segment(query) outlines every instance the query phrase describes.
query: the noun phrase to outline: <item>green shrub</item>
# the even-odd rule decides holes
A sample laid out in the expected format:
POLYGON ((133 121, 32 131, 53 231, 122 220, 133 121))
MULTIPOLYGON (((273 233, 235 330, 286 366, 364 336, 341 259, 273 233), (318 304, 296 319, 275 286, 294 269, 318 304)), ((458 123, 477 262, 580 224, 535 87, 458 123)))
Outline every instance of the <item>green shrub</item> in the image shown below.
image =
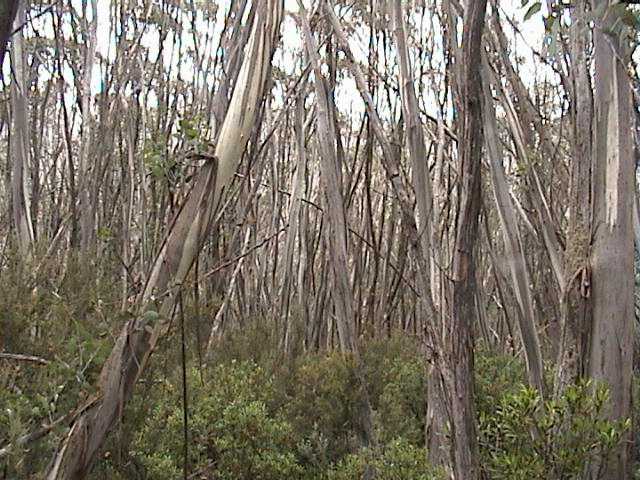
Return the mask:
POLYGON ((316 449, 316 457, 324 462, 332 462, 355 450, 359 445, 359 439, 362 435, 358 423, 359 414, 358 406, 363 400, 361 387, 356 377, 353 359, 338 353, 332 353, 328 355, 309 355, 299 360, 288 382, 288 395, 290 400, 287 409, 289 416, 298 436, 312 443, 316 449))
MULTIPOLYGON (((270 406, 274 397, 273 383, 262 368, 250 362, 234 362, 223 364, 214 369, 211 380, 202 385, 196 371, 191 372, 189 382, 192 386, 190 398, 189 444, 190 470, 215 472, 215 478, 226 480, 274 480, 299 476, 302 470, 295 460, 295 441, 290 424, 270 406)), ((135 456, 140 459, 147 471, 148 478, 159 479, 173 479, 179 477, 182 467, 182 408, 175 387, 167 385, 167 391, 173 391, 176 402, 172 404, 162 403, 155 408, 134 443, 135 456)))
POLYGON ((375 474, 376 480, 435 480, 444 477, 427 464, 424 449, 415 446, 403 439, 396 439, 380 448, 363 449, 356 454, 350 454, 329 471, 328 480, 351 480, 363 478, 366 470, 371 469, 375 474))
POLYGON ((565 480, 582 478, 585 467, 593 459, 606 457, 621 440, 622 435, 629 427, 629 422, 613 422, 601 419, 604 407, 608 400, 607 390, 602 386, 594 387, 589 381, 568 387, 558 400, 544 402, 539 394, 532 388, 522 386, 514 392, 510 388, 499 398, 492 410, 479 410, 479 437, 483 467, 492 479, 518 480, 553 479, 565 480))

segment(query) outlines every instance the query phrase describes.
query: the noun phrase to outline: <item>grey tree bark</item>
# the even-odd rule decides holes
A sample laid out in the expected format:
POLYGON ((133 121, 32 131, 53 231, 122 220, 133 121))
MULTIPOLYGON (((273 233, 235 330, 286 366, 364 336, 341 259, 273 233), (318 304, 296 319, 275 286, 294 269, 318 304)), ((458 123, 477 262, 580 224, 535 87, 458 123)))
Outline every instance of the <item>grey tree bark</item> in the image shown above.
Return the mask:
MULTIPOLYGON (((594 64, 593 197, 593 242, 591 259, 593 315, 591 330, 590 350, 587 354, 589 376, 610 386, 610 399, 606 413, 607 418, 619 420, 631 417, 631 401, 634 307, 634 249, 633 210, 635 190, 635 161, 633 153, 633 136, 629 130, 629 120, 633 118, 631 90, 626 67, 629 61, 630 49, 624 37, 614 0, 599 0, 593 3, 595 11, 602 6, 604 12, 601 18, 596 19, 594 31, 594 64)), ((600 472, 604 480, 631 478, 630 447, 632 443, 628 432, 611 456, 592 468, 592 479, 600 472)))
POLYGON ((446 349, 447 365, 445 381, 451 414, 452 458, 454 479, 479 479, 478 447, 475 424, 474 383, 473 320, 476 316, 475 307, 475 249, 481 201, 481 161, 483 141, 481 71, 482 33, 484 28, 487 0, 470 0, 466 3, 463 21, 462 57, 462 70, 459 82, 462 123, 459 136, 459 153, 458 210, 455 226, 456 237, 453 258, 452 286, 446 349))
POLYGON ((591 247, 592 217, 592 144, 593 94, 589 70, 588 48, 590 44, 590 33, 587 20, 587 0, 579 0, 572 12, 572 23, 570 31, 570 58, 574 89, 572 93, 573 155, 571 162, 571 176, 569 198, 569 223, 565 256, 565 284, 562 289, 561 310, 561 341, 554 389, 557 395, 563 390, 564 386, 585 375, 585 364, 589 332, 587 327, 592 323, 592 307, 589 289, 590 277, 589 259, 591 247))
MULTIPOLYGON (((18 247, 22 255, 29 256, 34 237, 28 198, 25 171, 28 167, 31 150, 30 145, 29 120, 27 96, 26 65, 26 58, 24 50, 24 40, 22 31, 17 31, 13 38, 11 52, 13 79, 11 86, 11 105, 13 113, 13 128, 11 142, 11 155, 12 159, 11 176, 13 221, 16 232, 16 236, 18 247)), ((26 16, 25 5, 21 4, 16 17, 17 23, 24 23, 26 16)))

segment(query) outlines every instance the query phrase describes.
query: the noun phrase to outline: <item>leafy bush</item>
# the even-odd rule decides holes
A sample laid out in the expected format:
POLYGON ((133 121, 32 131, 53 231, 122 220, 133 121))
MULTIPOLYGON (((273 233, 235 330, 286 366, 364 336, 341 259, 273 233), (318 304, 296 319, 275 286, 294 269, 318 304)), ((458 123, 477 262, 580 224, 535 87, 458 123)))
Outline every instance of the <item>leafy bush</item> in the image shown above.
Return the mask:
MULTIPOLYGON (((426 373, 423 361, 414 344, 403 338, 389 340, 387 347, 380 356, 382 360, 376 369, 370 369, 370 378, 368 382, 371 391, 376 394, 372 398, 376 415, 376 425, 378 433, 378 440, 384 444, 401 437, 416 446, 424 446, 424 430, 426 414, 426 373)), ((366 355, 365 362, 370 359, 370 355, 366 355)), ((374 361, 369 365, 375 365, 374 361)))
MULTIPOLYGON (((274 397, 273 384, 262 368, 251 362, 233 362, 216 367, 210 382, 201 383, 196 371, 190 373, 190 383, 193 387, 190 397, 189 456, 192 471, 215 472, 215 477, 224 480, 274 480, 299 476, 302 470, 295 459, 295 444, 291 426, 278 411, 274 411, 269 405, 274 397)), ((136 455, 146 467, 148 478, 161 479, 179 478, 183 461, 179 453, 182 449, 182 408, 178 397, 174 404, 161 403, 153 411, 148 422, 140 432, 134 444, 136 455)), ((170 385, 166 385, 169 391, 176 390, 170 385)))
POLYGON ((44 470, 53 450, 65 428, 62 424, 36 443, 20 447, 15 445, 15 440, 66 414, 75 407, 78 399, 89 392, 111 347, 111 327, 106 318, 120 320, 114 311, 118 288, 111 283, 97 281, 92 267, 73 255, 63 266, 54 259, 45 259, 35 252, 33 263, 41 266, 38 275, 32 275, 15 252, 9 251, 4 258, 0 258, 0 274, 3 280, 3 291, 0 295, 0 350, 36 356, 46 360, 46 364, 0 359, 0 447, 13 443, 9 456, 0 459, 0 469, 7 478, 33 478, 32 473, 44 470))
POLYGON ((424 449, 415 446, 403 439, 395 439, 381 448, 364 449, 357 453, 349 455, 328 473, 328 480, 350 480, 364 478, 365 472, 368 468, 374 472, 376 480, 435 480, 444 477, 433 468, 428 465, 424 449))
POLYGON ((363 434, 358 425, 359 412, 357 407, 363 401, 362 392, 356 376, 353 359, 337 353, 326 355, 310 355, 300 360, 291 376, 288 391, 290 402, 287 409, 298 436, 305 438, 316 447, 316 457, 324 462, 332 462, 355 450, 359 445, 359 439, 363 434))
POLYGON ((517 391, 507 391, 497 401, 493 410, 479 410, 479 434, 482 459, 481 463, 492 479, 526 480, 545 479, 582 479, 585 467, 592 459, 603 458, 621 441, 622 435, 629 427, 629 422, 611 422, 601 418, 608 396, 607 389, 602 386, 595 387, 589 382, 584 382, 568 387, 559 399, 544 402, 536 390, 522 385, 517 391))

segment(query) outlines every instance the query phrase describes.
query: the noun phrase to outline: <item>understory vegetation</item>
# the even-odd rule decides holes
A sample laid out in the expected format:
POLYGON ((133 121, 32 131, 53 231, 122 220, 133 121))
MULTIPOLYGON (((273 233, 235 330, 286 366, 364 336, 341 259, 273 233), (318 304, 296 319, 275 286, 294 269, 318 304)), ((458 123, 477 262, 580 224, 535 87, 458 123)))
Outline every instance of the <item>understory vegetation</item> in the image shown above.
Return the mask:
MULTIPOLYGON (((361 355, 364 372, 359 372, 352 356, 326 350, 304 351, 301 347, 285 358, 278 347, 279 333, 272 323, 254 317, 225 334, 206 359, 202 353, 202 337, 217 305, 200 305, 201 318, 196 320, 192 300, 185 307, 185 365, 187 421, 185 449, 183 366, 180 317, 173 319, 172 333, 161 345, 157 360, 138 383, 137 392, 89 478, 99 479, 182 479, 186 452, 188 478, 237 480, 314 479, 340 480, 364 478, 365 471, 372 469, 381 480, 433 480, 445 478, 443 472, 428 462, 425 448, 426 372, 418 341, 406 332, 392 332, 382 338, 362 339, 361 355), (367 397, 373 409, 376 444, 363 446, 362 406, 367 397), (357 379, 363 374, 366 388, 357 379)), ((121 323, 117 285, 92 279, 83 262, 73 262, 58 281, 32 281, 16 265, 6 268, 8 282, 0 302, 0 328, 3 351, 29 352, 46 363, 0 359, 0 449, 0 478, 36 478, 49 462, 55 446, 70 421, 65 420, 38 439, 21 443, 20 439, 70 412, 79 398, 91 398, 93 385, 121 323)), ((607 389, 586 382, 571 387, 556 401, 544 401, 526 382, 523 362, 511 353, 484 344, 476 355, 476 404, 481 467, 489 479, 578 479, 589 460, 606 457, 630 425, 600 419, 607 397, 607 389)))

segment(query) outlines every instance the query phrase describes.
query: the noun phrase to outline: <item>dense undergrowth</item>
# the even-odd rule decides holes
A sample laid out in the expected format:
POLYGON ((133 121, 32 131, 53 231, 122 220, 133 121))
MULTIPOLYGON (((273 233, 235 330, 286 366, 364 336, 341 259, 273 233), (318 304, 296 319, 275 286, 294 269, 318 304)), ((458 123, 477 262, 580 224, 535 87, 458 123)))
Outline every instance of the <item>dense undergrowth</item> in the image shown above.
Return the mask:
MULTIPOLYGON (((286 359, 278 352, 279 337, 268 319, 255 319, 223 338, 204 366, 198 351, 192 310, 187 308, 187 451, 189 478, 241 480, 302 479, 359 480, 368 468, 381 480, 444 479, 442 472, 427 463, 424 440, 425 402, 425 370, 415 339, 399 332, 387 337, 361 341, 366 393, 358 380, 353 359, 335 352, 296 352, 286 359), (366 394, 373 408, 377 444, 363 447, 362 427, 359 419, 366 394)), ((0 360, 0 447, 14 443, 0 459, 0 478, 38 478, 67 427, 63 422, 40 440, 16 446, 16 440, 72 410, 79 398, 90 395, 100 368, 127 313, 121 313, 117 283, 99 281, 79 262, 71 264, 57 282, 33 280, 16 268, 3 268, 4 295, 0 296, 0 339, 2 351, 27 353, 47 359, 47 365, 0 360)), ((525 378, 521 360, 488 348, 479 348, 476 355, 476 390, 481 469, 491 479, 579 479, 588 461, 604 454, 620 440, 620 433, 629 426, 598 419, 607 395, 606 389, 587 384, 573 386, 556 402, 546 402, 524 384, 525 378)), ((91 479, 174 479, 183 477, 184 456, 183 387, 179 335, 175 334, 163 342, 95 467, 91 479)), ((215 304, 200 306, 205 327, 215 313, 215 304)), ((116 272, 103 272, 105 278, 116 272)))

